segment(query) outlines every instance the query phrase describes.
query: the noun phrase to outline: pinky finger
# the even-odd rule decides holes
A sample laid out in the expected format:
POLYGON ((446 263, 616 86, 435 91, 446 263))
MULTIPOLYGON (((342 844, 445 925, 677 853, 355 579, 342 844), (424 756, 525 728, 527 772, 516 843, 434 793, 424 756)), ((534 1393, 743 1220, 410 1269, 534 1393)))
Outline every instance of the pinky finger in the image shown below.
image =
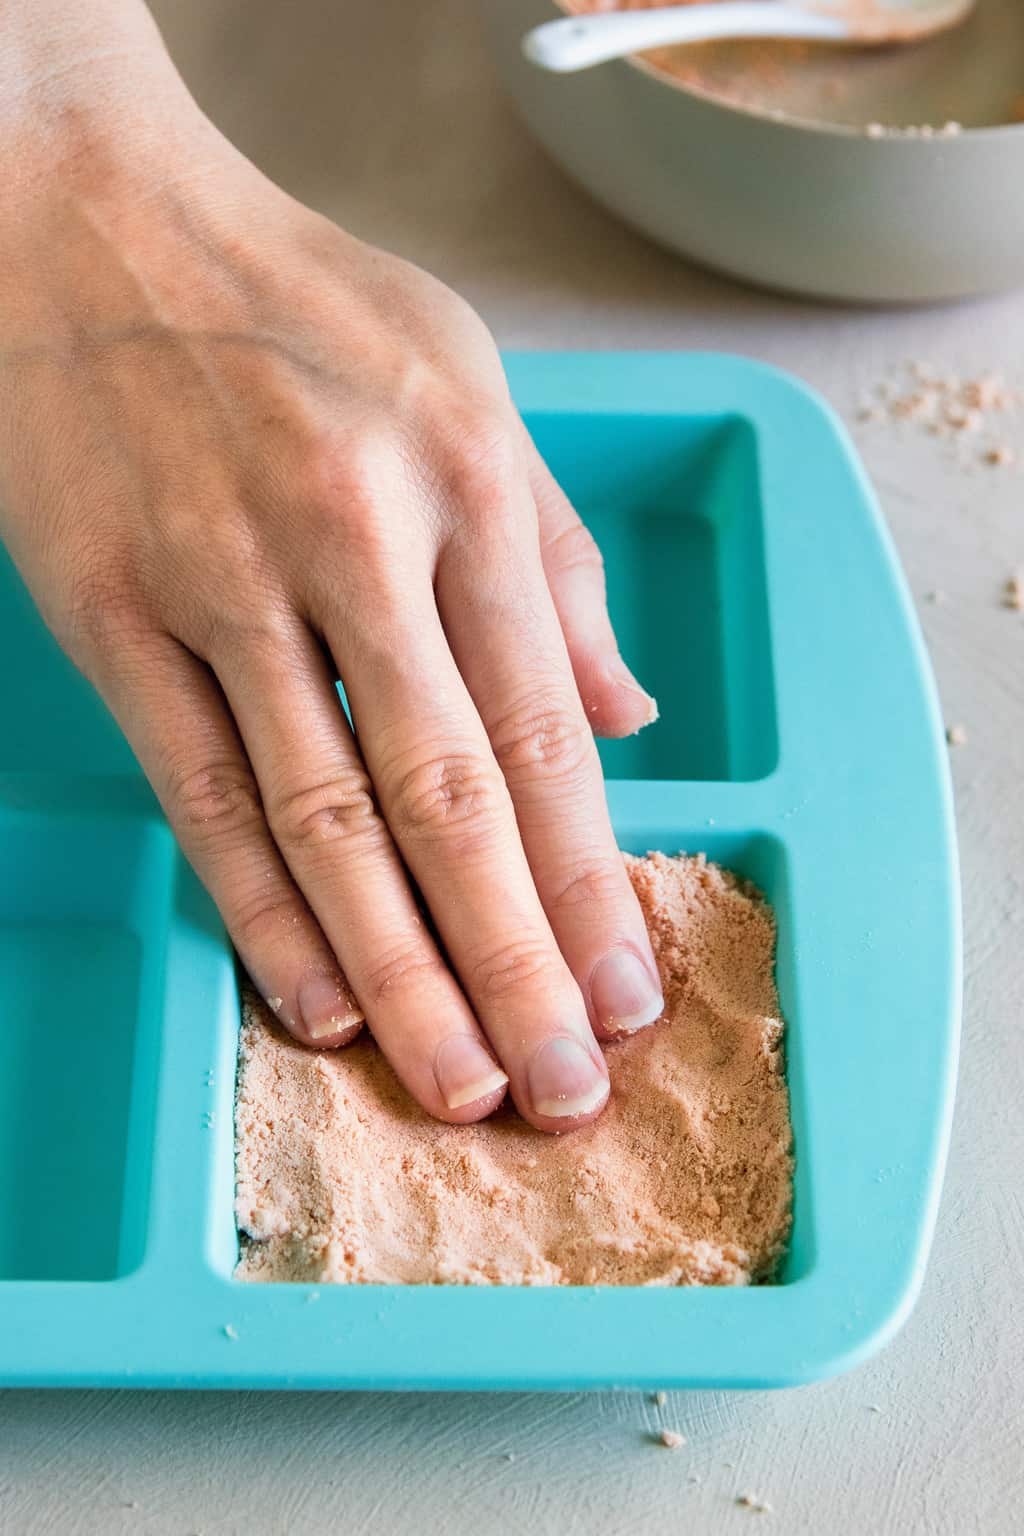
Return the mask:
POLYGON ((104 696, 128 738, 167 815, 183 851, 215 901, 249 975, 279 1020, 299 1042, 323 1048, 347 1044, 360 1029, 363 1017, 319 925, 294 882, 271 837, 253 772, 220 688, 208 669, 172 637, 162 634, 145 643, 144 655, 135 657, 130 673, 104 679, 104 696))

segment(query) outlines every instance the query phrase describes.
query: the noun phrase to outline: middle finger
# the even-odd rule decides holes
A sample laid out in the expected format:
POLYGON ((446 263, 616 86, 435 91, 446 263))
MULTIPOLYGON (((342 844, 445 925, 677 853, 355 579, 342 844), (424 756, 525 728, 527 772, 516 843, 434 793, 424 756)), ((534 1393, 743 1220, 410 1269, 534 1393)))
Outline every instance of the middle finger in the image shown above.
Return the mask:
POLYGON ((542 1129, 561 1130, 595 1115, 609 1094, 607 1068, 591 1029, 583 999, 552 934, 522 849, 511 800, 478 713, 454 662, 439 621, 427 575, 417 584, 410 579, 393 611, 359 615, 358 602, 323 625, 343 677, 360 745, 390 830, 425 899, 479 1021, 510 1076, 513 1097, 521 1113, 542 1129), (386 644, 367 645, 368 634, 385 634, 386 644))

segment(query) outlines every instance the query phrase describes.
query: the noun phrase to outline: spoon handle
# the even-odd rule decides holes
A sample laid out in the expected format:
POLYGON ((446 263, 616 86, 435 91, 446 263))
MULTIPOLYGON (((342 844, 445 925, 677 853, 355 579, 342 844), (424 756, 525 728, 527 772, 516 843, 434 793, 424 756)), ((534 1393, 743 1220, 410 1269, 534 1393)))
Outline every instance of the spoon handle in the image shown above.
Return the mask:
POLYGON ((820 40, 843 41, 850 38, 850 26, 833 16, 825 16, 779 0, 729 0, 725 3, 693 5, 576 15, 541 24, 525 35, 521 48, 529 61, 551 72, 574 72, 637 51, 671 44, 740 37, 781 37, 820 40))

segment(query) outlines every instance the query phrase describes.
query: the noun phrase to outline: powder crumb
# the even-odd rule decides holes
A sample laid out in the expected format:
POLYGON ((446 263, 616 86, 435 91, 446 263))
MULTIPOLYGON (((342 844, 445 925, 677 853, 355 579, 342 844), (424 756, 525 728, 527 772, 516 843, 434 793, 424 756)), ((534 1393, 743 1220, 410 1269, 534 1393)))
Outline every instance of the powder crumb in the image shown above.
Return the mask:
POLYGON ((277 1013, 281 1007, 284 1000, 280 997, 273 997, 266 1000, 269 1007, 273 1012, 277 1013))
POLYGON ((682 1434, 676 1431, 667 1428, 660 1431, 659 1439, 662 1446, 671 1449, 677 1449, 686 1444, 686 1439, 682 1434))
POLYGON ((891 414, 898 419, 905 419, 917 421, 931 421, 938 411, 940 400, 938 392, 933 390, 923 390, 908 393, 894 400, 891 406, 891 414))
MULTIPOLYGON (((879 421, 916 427, 931 438, 948 442, 959 466, 968 469, 971 460, 963 455, 963 442, 984 431, 995 415, 1006 418, 1019 412, 1024 399, 1019 389, 1008 383, 1000 372, 990 369, 965 378, 921 360, 912 360, 892 377, 878 382, 873 389, 874 403, 855 407, 858 421, 879 421)), ((990 443, 981 450, 982 460, 993 465, 1007 465, 1016 461, 1017 454, 1010 442, 990 443)))
POLYGON ((1017 575, 1009 577, 1004 585, 1003 598, 1003 606, 1012 610, 1019 611, 1024 610, 1024 577, 1017 575))
POLYGON ((231 1323, 223 1325, 223 1332, 226 1338, 231 1341, 238 1341, 239 1335, 235 1327, 231 1323))
POLYGON ((499 1285, 745 1285, 772 1280, 785 1248, 791 1221, 791 1138, 774 967, 775 923, 771 909, 754 888, 699 856, 670 858, 660 853, 624 860, 648 924, 666 998, 663 1021, 606 1049, 613 1092, 600 1119, 561 1138, 544 1138, 506 1106, 481 1123, 454 1127, 434 1120, 408 1096, 371 1038, 358 1039, 343 1052, 313 1054, 291 1039, 253 995, 245 997, 236 1106, 236 1217, 242 1236, 238 1279, 267 1282, 499 1285), (701 1203, 709 1193, 717 1201, 717 1216, 701 1203))
POLYGON ((659 1409, 664 1408, 667 1402, 667 1391, 659 1390, 652 1395, 652 1401, 659 1409))
POLYGON ((868 1404, 868 1412, 875 1414, 880 1414, 884 1411, 879 1404, 868 1404))
POLYGON ((1000 412, 1012 409, 1014 402, 1014 396, 999 373, 983 375, 974 380, 967 381, 962 387, 962 392, 965 402, 970 406, 984 412, 996 411, 1000 412))
POLYGON ((515 1453, 510 1451, 505 1453, 504 1454, 504 1460, 509 1463, 513 1463, 516 1459, 515 1453))
POLYGON ((958 747, 966 745, 968 741, 968 737, 967 732, 964 726, 960 724, 953 724, 947 728, 946 737, 949 746, 958 747))
POLYGON ((971 433, 977 433, 983 424, 983 417, 980 409, 966 406, 958 402, 953 405, 946 407, 943 419, 945 425, 956 432, 971 433))
POLYGON ((946 592, 942 589, 933 589, 926 594, 926 600, 933 605, 942 605, 946 600, 946 592))
POLYGON ((873 139, 879 139, 884 137, 886 133, 886 129, 881 123, 875 122, 870 122, 865 127, 864 132, 867 137, 873 139))
POLYGON ((306 1303, 310 1304, 318 1302, 320 1299, 320 1292, 316 1290, 309 1292, 306 1298, 306 1303))
POLYGON ((773 1510, 771 1504, 762 1499, 750 1494, 741 1494, 736 1499, 736 1504, 755 1512, 764 1513, 769 1513, 773 1510))

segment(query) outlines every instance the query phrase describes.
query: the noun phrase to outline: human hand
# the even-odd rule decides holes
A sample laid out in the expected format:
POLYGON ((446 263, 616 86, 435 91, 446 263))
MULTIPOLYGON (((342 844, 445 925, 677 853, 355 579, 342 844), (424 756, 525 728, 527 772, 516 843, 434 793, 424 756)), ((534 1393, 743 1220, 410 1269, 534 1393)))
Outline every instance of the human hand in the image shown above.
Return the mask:
POLYGON ((356 240, 284 195, 176 96, 172 159, 152 131, 140 146, 90 129, 0 236, 0 528, 49 625, 116 715, 258 988, 296 1039, 322 1048, 346 1044, 364 1018, 407 1088, 433 1115, 458 1123, 482 1118, 510 1091, 521 1114, 544 1131, 565 1130, 599 1114, 609 1090, 600 1040, 654 1021, 662 1001, 648 936, 610 827, 592 732, 625 735, 653 719, 654 705, 620 662, 606 611, 599 554, 540 460, 511 404, 494 342, 471 309, 426 273, 356 240), (333 685, 341 676, 356 730, 349 729, 333 685))

